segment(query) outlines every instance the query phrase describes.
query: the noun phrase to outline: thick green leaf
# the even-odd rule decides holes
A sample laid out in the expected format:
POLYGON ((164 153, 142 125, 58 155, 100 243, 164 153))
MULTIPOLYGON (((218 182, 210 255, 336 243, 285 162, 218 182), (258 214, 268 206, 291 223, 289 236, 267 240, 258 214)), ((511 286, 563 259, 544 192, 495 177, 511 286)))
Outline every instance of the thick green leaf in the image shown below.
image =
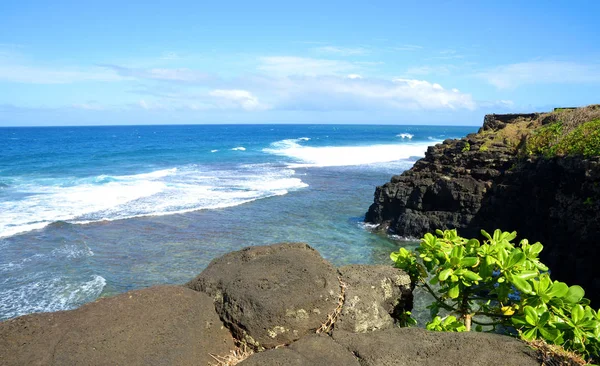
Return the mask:
POLYGON ((521 271, 517 273, 516 272, 515 276, 518 277, 523 280, 527 280, 536 277, 539 273, 536 271, 521 271))
POLYGON ((463 257, 460 262, 461 266, 466 267, 473 267, 477 265, 479 261, 479 258, 475 257, 463 257))
POLYGON ((528 294, 532 292, 532 287, 530 283, 526 280, 524 280, 516 276, 511 276, 508 279, 518 290, 524 293, 528 294))
POLYGON ((481 233, 482 235, 489 240, 493 239, 492 238, 489 233, 488 233, 484 230, 482 228, 481 233))
POLYGON ((575 324, 579 323, 584 317, 584 308, 580 304, 576 304, 572 307, 571 312, 571 317, 572 319, 575 324))
POLYGON ((553 343, 558 338, 559 334, 560 334, 558 329, 551 328, 547 327, 540 327, 542 328, 538 328, 538 330, 541 336, 547 341, 553 343))
POLYGON ((541 243, 537 242, 531 246, 530 251, 532 254, 539 255, 539 253, 543 250, 543 246, 541 243))
POLYGON ((573 285, 575 286, 570 286, 567 293, 563 298, 564 301, 571 304, 578 303, 583 297, 585 293, 585 292, 582 287, 581 287, 577 285, 573 285))
POLYGON ((459 295, 459 286, 460 285, 456 284, 449 290, 448 295, 449 297, 454 299, 458 297, 459 295))
POLYGON ((560 298, 564 297, 568 292, 569 288, 564 282, 555 281, 546 293, 549 297, 553 297, 560 298))
POLYGON ((513 249, 506 261, 504 268, 508 269, 514 266, 522 264, 525 261, 526 257, 524 253, 519 249, 515 248, 516 249, 513 249))
POLYGON ((530 306, 525 306, 524 310, 525 318, 526 322, 531 325, 534 326, 537 324, 538 320, 538 315, 534 308, 530 306))
POLYGON ((440 281, 444 281, 448 279, 449 276, 453 273, 453 269, 451 268, 447 268, 439 273, 438 278, 440 281))
POLYGON ((522 337, 525 339, 530 341, 536 339, 537 337, 537 329, 535 328, 531 328, 522 334, 522 337))
POLYGON ((479 275, 471 271, 467 270, 465 270, 463 274, 463 277, 471 281, 481 281, 482 279, 479 275))

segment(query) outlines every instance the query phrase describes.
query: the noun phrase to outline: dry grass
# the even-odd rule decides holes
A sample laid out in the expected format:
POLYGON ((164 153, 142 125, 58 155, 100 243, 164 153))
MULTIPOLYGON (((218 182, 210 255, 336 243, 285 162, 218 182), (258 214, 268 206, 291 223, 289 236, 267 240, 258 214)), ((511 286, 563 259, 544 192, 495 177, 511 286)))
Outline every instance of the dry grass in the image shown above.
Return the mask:
POLYGON ((568 134, 568 133, 582 124, 593 120, 600 119, 600 105, 593 105, 585 107, 569 110, 561 110, 550 113, 555 114, 558 121, 562 122, 564 130, 563 131, 564 134, 568 134))
POLYGON ((346 284, 342 280, 340 276, 338 278, 340 285, 340 293, 338 299, 338 304, 336 308, 331 314, 328 314, 328 317, 325 323, 322 324, 316 331, 316 333, 329 333, 333 328, 334 323, 336 322, 340 315, 345 301, 345 296, 346 284))
POLYGON ((571 366, 590 365, 582 357, 575 353, 568 351, 561 347, 556 345, 550 345, 541 340, 534 340, 526 343, 537 351, 540 361, 542 361, 542 366, 571 366))
POLYGON ((233 366, 243 361, 253 354, 255 352, 251 349, 250 349, 245 345, 234 350, 230 351, 230 353, 224 356, 220 356, 211 354, 209 355, 217 362, 209 364, 211 366, 233 366))

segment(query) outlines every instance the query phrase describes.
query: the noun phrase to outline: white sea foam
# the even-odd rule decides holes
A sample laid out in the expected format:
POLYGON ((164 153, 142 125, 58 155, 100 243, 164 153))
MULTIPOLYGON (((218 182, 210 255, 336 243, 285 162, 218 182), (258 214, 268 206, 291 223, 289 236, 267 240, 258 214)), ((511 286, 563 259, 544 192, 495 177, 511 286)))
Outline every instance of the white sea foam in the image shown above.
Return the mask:
POLYGON ((430 143, 413 143, 387 144, 380 144, 361 146, 324 146, 320 147, 304 146, 300 144, 301 139, 287 139, 272 143, 270 147, 262 150, 268 153, 287 157, 293 159, 294 163, 289 164, 290 168, 299 167, 321 167, 365 165, 396 161, 404 159, 408 159, 415 156, 423 156, 427 149, 430 143))
POLYGON ((290 169, 265 165, 246 166, 230 170, 217 170, 192 165, 135 175, 119 176, 101 176, 90 178, 56 180, 51 182, 43 180, 22 185, 17 188, 15 198, 0 202, 0 238, 32 230, 43 228, 52 222, 61 221, 72 223, 88 223, 101 220, 113 220, 144 216, 180 213, 203 209, 209 209, 229 207, 268 197, 285 194, 291 190, 299 189, 308 186, 298 178, 293 177, 294 171, 290 169))
POLYGON ((212 151, 211 149, 211 153, 214 153, 220 151, 217 149, 213 149, 212 151))
POLYGON ((76 280, 63 277, 46 278, 52 275, 42 272, 38 272, 33 278, 21 281, 22 285, 10 286, 5 290, 0 291, 0 313, 6 318, 37 312, 50 312, 71 309, 98 298, 107 282, 102 276, 94 275, 85 279, 76 280))
POLYGON ((233 151, 245 151, 246 149, 245 147, 241 146, 242 147, 237 147, 230 149, 233 151))
POLYGON ((413 134, 407 133, 402 133, 395 136, 400 137, 403 139, 411 139, 415 136, 413 134))

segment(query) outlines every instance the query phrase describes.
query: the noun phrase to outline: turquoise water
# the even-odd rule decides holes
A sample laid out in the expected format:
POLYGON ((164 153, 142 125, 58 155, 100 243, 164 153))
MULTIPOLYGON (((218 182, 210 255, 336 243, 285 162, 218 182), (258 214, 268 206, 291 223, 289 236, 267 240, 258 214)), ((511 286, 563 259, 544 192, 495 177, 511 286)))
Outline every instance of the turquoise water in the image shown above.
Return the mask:
POLYGON ((372 200, 375 187, 411 166, 426 151, 426 147, 447 138, 460 137, 474 131, 474 127, 310 125, 203 125, 199 126, 159 126, 0 128, 0 317, 4 319, 33 312, 70 309, 99 297, 157 284, 186 282, 202 270, 215 256, 247 246, 289 241, 308 242, 336 265, 355 263, 388 263, 389 252, 410 243, 370 233, 361 222, 372 200))

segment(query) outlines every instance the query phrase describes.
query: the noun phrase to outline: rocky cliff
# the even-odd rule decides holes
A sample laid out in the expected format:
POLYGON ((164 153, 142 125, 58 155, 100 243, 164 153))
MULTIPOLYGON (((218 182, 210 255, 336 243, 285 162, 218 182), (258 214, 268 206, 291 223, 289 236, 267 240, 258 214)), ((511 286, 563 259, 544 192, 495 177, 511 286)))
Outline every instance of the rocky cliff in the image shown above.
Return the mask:
MULTIPOLYGON (((540 141, 540 130, 565 117, 555 112, 546 114, 488 115, 478 133, 469 135, 459 140, 448 140, 429 148, 424 158, 416 162, 413 168, 397 176, 392 177, 391 181, 376 189, 374 201, 366 214, 365 221, 380 225, 379 229, 402 236, 419 238, 425 233, 440 229, 456 228, 462 236, 479 237, 480 228, 490 232, 497 228, 507 231, 517 230, 520 238, 543 242, 544 250, 541 254, 542 259, 551 269, 554 278, 573 284, 580 284, 586 291, 586 295, 597 305, 600 301, 600 277, 595 269, 598 258, 598 239, 600 235, 600 161, 599 157, 564 156, 532 154, 529 142, 532 137, 540 141)), ((600 113, 595 107, 584 111, 568 112, 592 118, 600 113)))

